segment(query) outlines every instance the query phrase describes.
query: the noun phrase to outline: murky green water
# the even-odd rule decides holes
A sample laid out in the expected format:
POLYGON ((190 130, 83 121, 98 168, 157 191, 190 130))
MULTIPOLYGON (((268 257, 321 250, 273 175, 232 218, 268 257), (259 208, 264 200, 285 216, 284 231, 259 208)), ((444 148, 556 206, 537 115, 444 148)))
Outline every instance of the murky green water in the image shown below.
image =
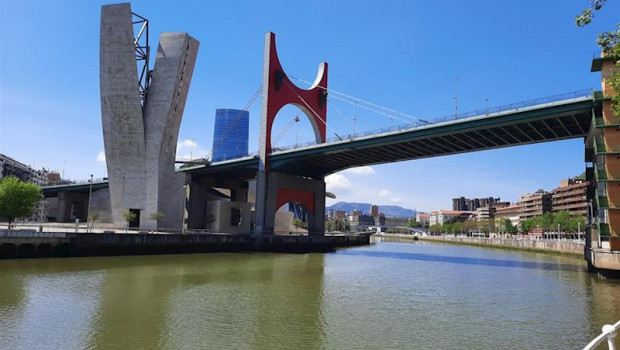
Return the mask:
POLYGON ((0 349, 580 349, 599 333, 601 325, 620 320, 620 281, 609 281, 586 273, 584 263, 579 259, 459 246, 418 243, 380 243, 375 245, 327 254, 288 255, 280 254, 218 254, 24 260, 0 261, 0 349))

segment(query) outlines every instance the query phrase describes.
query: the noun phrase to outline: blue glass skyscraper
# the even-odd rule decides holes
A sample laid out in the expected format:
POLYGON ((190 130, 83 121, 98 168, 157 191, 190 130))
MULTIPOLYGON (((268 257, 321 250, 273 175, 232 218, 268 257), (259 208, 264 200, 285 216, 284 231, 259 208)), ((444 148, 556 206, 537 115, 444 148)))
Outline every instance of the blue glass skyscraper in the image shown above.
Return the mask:
POLYGON ((249 115, 248 111, 233 109, 216 109, 214 133, 212 162, 236 158, 248 155, 248 143, 249 115))

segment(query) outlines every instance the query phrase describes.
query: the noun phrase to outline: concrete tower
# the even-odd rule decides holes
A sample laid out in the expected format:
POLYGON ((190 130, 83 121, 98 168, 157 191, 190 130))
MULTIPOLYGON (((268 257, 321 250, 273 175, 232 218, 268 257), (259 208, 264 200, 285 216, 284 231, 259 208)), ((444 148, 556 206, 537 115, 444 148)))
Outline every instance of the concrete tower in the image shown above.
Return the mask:
POLYGON ((119 226, 126 224, 122 213, 130 211, 138 215, 135 225, 143 229, 162 228, 181 228, 182 206, 184 198, 184 176, 175 172, 174 166, 178 133, 192 76, 199 43, 186 33, 161 33, 154 69, 150 71, 148 66, 149 44, 140 46, 139 40, 145 33, 148 42, 148 21, 132 13, 129 3, 102 5, 100 44, 100 87, 104 143, 110 187, 110 198, 114 223, 119 226), (135 37, 132 16, 136 16, 143 20, 144 24, 135 37), (149 219, 150 215, 157 212, 163 212, 167 218, 159 222, 149 219), (136 61, 141 58, 146 60, 146 68, 139 74, 136 61))

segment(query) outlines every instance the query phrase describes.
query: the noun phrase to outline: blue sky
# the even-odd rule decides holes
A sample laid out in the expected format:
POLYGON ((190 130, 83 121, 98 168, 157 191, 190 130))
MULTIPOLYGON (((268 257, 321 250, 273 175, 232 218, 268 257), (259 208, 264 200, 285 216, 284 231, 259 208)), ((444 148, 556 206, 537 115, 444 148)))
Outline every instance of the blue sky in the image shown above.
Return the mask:
MULTIPOLYGON (((186 31, 201 43, 179 137, 178 157, 205 156, 211 149, 216 108, 242 108, 261 83, 264 33, 275 31, 280 59, 288 74, 313 82, 319 62, 329 62, 329 88, 427 120, 454 113, 454 95, 458 94, 458 111, 470 111, 494 106, 589 88, 600 89, 600 74, 589 72, 597 32, 614 29, 620 13, 620 2, 611 0, 588 28, 576 28, 573 17, 590 3, 584 0, 466 1, 313 1, 132 1, 133 11, 149 19, 153 53, 161 31, 186 31)), ((106 1, 0 1, 0 152, 31 165, 64 172, 65 177, 76 180, 106 176, 105 163, 100 160, 103 147, 100 112, 98 58, 100 7, 106 1)), ((421 210, 449 209, 452 197, 496 197, 515 202, 521 193, 557 187, 559 180, 582 173, 585 167, 582 140, 572 140, 346 170, 327 178, 328 187, 342 200, 401 206, 421 210)), ((355 107, 330 98, 328 113, 328 126, 339 133, 351 133, 355 107)), ((310 124, 303 118, 277 144, 283 146, 312 140, 310 124)), ((382 116, 357 109, 357 131, 390 126, 392 122, 382 116)), ((260 102, 250 108, 250 151, 257 150, 260 102)), ((273 134, 277 136, 297 111, 287 106, 277 116, 273 134)))

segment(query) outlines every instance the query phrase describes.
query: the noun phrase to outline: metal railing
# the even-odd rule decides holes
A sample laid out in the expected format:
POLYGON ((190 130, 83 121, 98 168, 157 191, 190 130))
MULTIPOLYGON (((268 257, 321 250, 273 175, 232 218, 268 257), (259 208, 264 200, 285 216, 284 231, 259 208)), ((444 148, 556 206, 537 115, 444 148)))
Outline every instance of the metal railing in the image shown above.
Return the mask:
POLYGON ((607 324, 602 327, 602 333, 594 339, 582 349, 585 350, 592 350, 602 343, 607 339, 608 349, 611 350, 616 350, 615 338, 617 334, 618 329, 620 329, 620 320, 612 325, 607 324))
MULTIPOLYGON (((356 139, 362 137, 398 131, 406 130, 446 122, 478 116, 483 116, 508 111, 517 111, 524 108, 552 103, 565 100, 589 97, 593 96, 593 89, 584 89, 576 91, 555 95, 529 100, 498 106, 475 110, 428 120, 414 122, 396 125, 389 127, 360 132, 353 134, 342 135, 335 137, 327 138, 325 144, 339 141, 356 139)), ((278 147, 278 151, 280 151, 307 147, 318 144, 314 141, 282 147, 278 147)))

